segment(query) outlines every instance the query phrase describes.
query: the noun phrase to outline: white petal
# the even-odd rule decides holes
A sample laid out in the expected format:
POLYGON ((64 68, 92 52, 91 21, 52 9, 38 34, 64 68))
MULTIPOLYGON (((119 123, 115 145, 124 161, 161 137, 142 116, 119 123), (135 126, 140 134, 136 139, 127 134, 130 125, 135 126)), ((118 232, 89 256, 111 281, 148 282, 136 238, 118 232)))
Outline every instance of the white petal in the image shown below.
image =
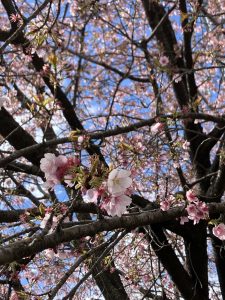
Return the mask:
POLYGON ((117 175, 119 170, 117 169, 113 169, 115 170, 112 170, 109 174, 108 178, 109 180, 113 180, 117 175))
POLYGON ((121 169, 117 171, 119 172, 118 173, 117 178, 125 178, 130 176, 131 174, 132 173, 128 170, 121 169))

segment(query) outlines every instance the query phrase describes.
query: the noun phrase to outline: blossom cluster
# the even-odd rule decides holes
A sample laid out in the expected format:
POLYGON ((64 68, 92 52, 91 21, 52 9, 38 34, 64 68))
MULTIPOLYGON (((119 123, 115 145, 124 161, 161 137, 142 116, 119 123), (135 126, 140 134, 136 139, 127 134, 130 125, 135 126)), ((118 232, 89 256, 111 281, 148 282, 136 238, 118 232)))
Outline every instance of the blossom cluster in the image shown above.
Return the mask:
POLYGON ((85 202, 93 202, 97 204, 100 200, 100 207, 106 211, 109 215, 113 216, 118 215, 116 216, 121 216, 126 210, 126 206, 131 205, 131 198, 126 194, 129 194, 129 188, 131 187, 132 181, 131 176, 130 178, 131 173, 130 171, 121 169, 114 169, 109 173, 107 181, 103 183, 99 189, 90 189, 85 192, 83 197, 85 202))
POLYGON ((76 157, 67 157, 62 155, 56 156, 55 155, 55 154, 50 153, 46 153, 44 158, 41 159, 40 164, 40 168, 45 174, 46 181, 45 186, 45 187, 50 188, 52 189, 56 184, 60 184, 63 179, 65 179, 65 181, 69 186, 71 183, 71 177, 68 173, 71 168, 80 164, 80 160, 76 157))
MULTIPOLYGON (((200 220, 209 218, 208 217, 208 207, 206 203, 202 201, 201 202, 192 190, 188 190, 186 193, 186 198, 188 202, 188 204, 186 208, 188 215, 187 217, 183 216, 180 219, 180 223, 183 224, 189 221, 189 220, 193 220, 194 225, 195 224, 199 223, 200 220)), ((161 210, 166 211, 171 207, 178 204, 184 204, 181 202, 177 202, 176 198, 174 196, 170 195, 169 197, 160 203, 160 206, 161 210)))
MULTIPOLYGON (((186 209, 188 216, 184 216, 180 217, 180 224, 183 224, 182 225, 192 219, 194 224, 200 223, 198 222, 203 219, 207 219, 209 216, 208 211, 208 207, 206 203, 199 200, 198 198, 192 190, 188 190, 186 193, 186 198, 188 202, 188 206, 187 204, 186 209)), ((166 211, 170 209, 173 206, 177 205, 177 201, 175 197, 171 195, 168 198, 160 202, 160 206, 161 210, 166 211)), ((217 238, 221 240, 225 240, 225 225, 224 223, 220 223, 212 229, 212 232, 217 238)))
POLYGON ((205 202, 199 201, 199 200, 192 190, 188 190, 186 193, 186 197, 189 203, 186 209, 188 213, 188 217, 191 221, 192 219, 194 223, 195 224, 199 223, 200 220, 209 218, 208 217, 208 207, 205 202))
MULTIPOLYGON (((113 216, 121 216, 126 211, 126 207, 131 204, 131 199, 129 196, 132 183, 131 175, 131 171, 117 168, 108 173, 108 171, 102 171, 100 175, 95 173, 89 174, 87 170, 82 167, 78 158, 68 157, 61 155, 57 156, 51 153, 47 153, 44 158, 41 159, 40 168, 45 174, 46 181, 44 186, 52 189, 56 184, 60 184, 63 180, 68 186, 72 187, 75 183, 76 184, 75 188, 81 188, 83 198, 85 202, 93 202, 98 205, 110 215, 113 216)), ((93 166, 96 166, 96 161, 93 161, 93 166)))

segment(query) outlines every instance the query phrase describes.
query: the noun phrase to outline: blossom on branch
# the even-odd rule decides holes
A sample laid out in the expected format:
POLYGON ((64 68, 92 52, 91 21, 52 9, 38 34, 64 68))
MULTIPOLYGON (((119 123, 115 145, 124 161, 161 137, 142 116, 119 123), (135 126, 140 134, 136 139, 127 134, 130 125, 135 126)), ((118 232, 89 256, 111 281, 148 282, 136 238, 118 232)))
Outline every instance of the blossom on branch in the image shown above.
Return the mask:
MULTIPOLYGON (((45 186, 48 188, 53 188, 55 185, 60 183, 71 167, 78 165, 81 162, 75 157, 70 157, 68 158, 62 155, 57 156, 56 158, 55 154, 50 153, 46 153, 44 158, 41 159, 40 164, 40 169, 45 173, 46 181, 45 186)), ((67 180, 68 182, 68 177, 67 180)))
POLYGON ((163 57, 160 57, 159 61, 162 66, 165 66, 169 64, 169 59, 165 56, 161 56, 163 57))
POLYGON ((193 202, 198 201, 198 198, 197 197, 192 190, 188 190, 186 193, 186 197, 189 202, 193 202))
POLYGON ((92 202, 96 204, 97 204, 98 196, 99 196, 99 192, 95 189, 88 189, 84 195, 83 194, 83 198, 84 202, 88 202, 86 203, 92 202))
POLYGON ((122 194, 130 187, 132 183, 132 179, 129 177, 131 174, 131 172, 126 170, 120 169, 113 169, 109 174, 107 184, 109 193, 113 195, 114 196, 122 194))
POLYGON ((151 127, 151 133, 153 134, 157 134, 161 132, 164 128, 164 123, 158 122, 152 126, 151 127))
POLYGON ((132 200, 131 198, 126 195, 122 195, 118 196, 113 196, 110 198, 102 202, 101 208, 106 210, 108 214, 112 216, 116 216, 116 215, 120 217, 126 210, 126 207, 130 205, 132 200))
POLYGON ((188 213, 188 217, 189 219, 194 221, 194 224, 200 223, 198 222, 203 219, 207 219, 208 217, 208 207, 205 202, 200 201, 197 201, 190 204, 186 207, 186 209, 188 213))
POLYGON ((212 230, 213 234, 219 239, 221 240, 225 240, 225 224, 221 223, 219 225, 215 226, 212 230))

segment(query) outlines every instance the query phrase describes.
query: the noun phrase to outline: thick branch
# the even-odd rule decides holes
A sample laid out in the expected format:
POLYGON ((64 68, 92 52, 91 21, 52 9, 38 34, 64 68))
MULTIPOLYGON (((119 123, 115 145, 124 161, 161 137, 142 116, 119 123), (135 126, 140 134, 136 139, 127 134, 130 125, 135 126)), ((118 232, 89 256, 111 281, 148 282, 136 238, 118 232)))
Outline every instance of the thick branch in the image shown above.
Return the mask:
MULTIPOLYGON (((170 210, 166 212, 159 210, 144 212, 136 215, 136 214, 120 217, 115 217, 98 221, 83 225, 70 227, 69 229, 63 229, 58 232, 57 231, 51 234, 47 235, 40 239, 34 241, 30 238, 17 242, 13 243, 8 246, 0 248, 0 266, 11 262, 31 255, 42 251, 48 248, 54 248, 61 243, 68 242, 82 237, 95 235, 97 233, 104 231, 108 231, 123 228, 131 230, 137 227, 147 225, 160 223, 176 219, 180 216, 187 214, 183 207, 177 207, 170 210)), ((213 214, 221 212, 225 212, 225 203, 215 204, 217 203, 213 203, 209 204, 209 214, 213 214)))

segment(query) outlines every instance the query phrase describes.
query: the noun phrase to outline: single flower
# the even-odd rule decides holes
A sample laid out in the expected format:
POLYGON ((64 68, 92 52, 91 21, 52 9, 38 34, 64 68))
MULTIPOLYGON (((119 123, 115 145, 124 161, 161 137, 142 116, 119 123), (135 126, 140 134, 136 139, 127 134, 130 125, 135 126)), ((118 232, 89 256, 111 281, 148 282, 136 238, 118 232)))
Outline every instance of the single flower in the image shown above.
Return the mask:
POLYGON ((88 203, 91 202, 95 202, 93 203, 97 204, 97 200, 99 195, 98 191, 95 189, 88 189, 84 195, 83 194, 83 198, 84 202, 88 203))
POLYGON ((160 57, 159 61, 162 66, 165 66, 169 64, 169 59, 165 56, 161 56, 163 57, 160 57))
POLYGON ((213 234, 219 239, 221 240, 225 240, 225 224, 221 223, 219 225, 215 226, 212 230, 213 234))
POLYGON ((113 195, 119 195, 124 194, 125 191, 130 187, 132 183, 132 179, 129 177, 131 174, 131 172, 127 170, 119 169, 118 168, 113 170, 109 173, 107 184, 109 193, 110 193, 113 195))

